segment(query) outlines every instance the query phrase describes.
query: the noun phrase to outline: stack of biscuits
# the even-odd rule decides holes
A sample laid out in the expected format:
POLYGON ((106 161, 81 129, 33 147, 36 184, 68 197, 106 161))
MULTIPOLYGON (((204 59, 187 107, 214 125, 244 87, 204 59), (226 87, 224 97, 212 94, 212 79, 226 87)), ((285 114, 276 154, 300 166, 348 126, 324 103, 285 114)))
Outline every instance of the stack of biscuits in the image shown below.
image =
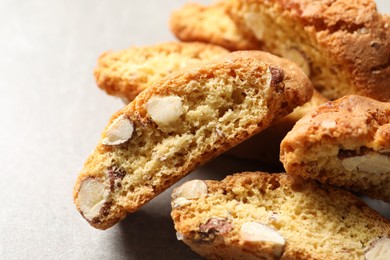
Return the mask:
POLYGON ((109 94, 121 98, 127 105, 111 117, 96 148, 86 161, 74 187, 74 201, 79 212, 94 228, 107 229, 135 211, 195 169, 221 154, 256 161, 278 173, 248 172, 234 174, 221 181, 192 180, 176 188, 172 195, 172 215, 178 238, 206 259, 366 259, 371 260, 390 259, 390 221, 366 205, 357 194, 390 203, 390 17, 379 13, 373 0, 226 0, 207 6, 191 3, 172 13, 169 27, 181 42, 171 42, 142 47, 131 47, 122 51, 105 53, 100 56, 94 74, 98 86, 109 94))

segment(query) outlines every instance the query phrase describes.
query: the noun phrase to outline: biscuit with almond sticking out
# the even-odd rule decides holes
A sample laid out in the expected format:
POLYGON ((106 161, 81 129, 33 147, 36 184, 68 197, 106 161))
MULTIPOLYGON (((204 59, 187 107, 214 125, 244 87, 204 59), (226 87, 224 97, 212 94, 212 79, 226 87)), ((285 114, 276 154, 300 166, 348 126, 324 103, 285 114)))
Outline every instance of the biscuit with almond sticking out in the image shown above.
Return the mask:
POLYGON ((281 143, 281 160, 287 173, 300 176, 306 179, 315 179, 321 182, 330 184, 365 194, 373 198, 380 199, 390 202, 390 104, 365 97, 350 95, 332 102, 327 102, 302 118, 287 135, 281 143))
POLYGON ((291 112, 295 107, 307 102, 312 96, 312 85, 302 70, 293 63, 267 53, 256 51, 231 53, 217 60, 188 67, 174 72, 139 94, 132 102, 113 116, 104 131, 101 140, 94 151, 87 160, 77 180, 74 190, 74 200, 77 208, 85 219, 94 227, 104 229, 111 227, 129 213, 133 212, 199 166, 266 128, 274 121, 291 112))
MULTIPOLYGON (((315 88, 328 99, 333 100, 349 94, 354 94, 366 96, 382 101, 390 101, 390 16, 378 13, 374 0, 233 0, 224 0, 219 5, 225 5, 229 16, 238 34, 249 35, 254 35, 256 39, 256 46, 261 46, 261 49, 296 62, 310 78, 315 88)), ((187 23, 186 28, 197 27, 197 20, 187 19, 182 22, 187 23)), ((217 28, 225 25, 223 21, 214 20, 209 26, 217 28)), ((205 37, 207 42, 214 42, 211 37, 205 37)), ((201 10, 194 16, 203 14, 201 10)))
POLYGON ((305 181, 299 177, 283 174, 270 174, 262 172, 247 172, 229 176, 221 181, 212 181, 192 180, 175 189, 172 195, 172 216, 177 232, 177 237, 195 251, 207 259, 327 259, 331 260, 348 259, 365 259, 369 260, 390 259, 390 222, 371 209, 362 201, 347 191, 324 185, 312 180, 305 181))

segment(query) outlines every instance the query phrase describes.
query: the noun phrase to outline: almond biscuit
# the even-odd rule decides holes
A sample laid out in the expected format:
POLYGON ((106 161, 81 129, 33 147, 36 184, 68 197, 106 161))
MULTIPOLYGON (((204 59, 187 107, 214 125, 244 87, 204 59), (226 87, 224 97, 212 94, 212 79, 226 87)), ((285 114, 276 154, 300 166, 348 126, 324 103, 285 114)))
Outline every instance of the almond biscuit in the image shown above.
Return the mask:
POLYGON ((99 58, 97 66, 94 71, 95 80, 98 86, 109 94, 115 96, 122 98, 126 104, 133 100, 140 92, 157 82, 161 78, 178 69, 189 65, 204 61, 210 61, 230 52, 219 46, 204 43, 194 42, 189 43, 177 42, 168 42, 150 46, 142 47, 138 47, 134 46, 124 50, 115 52, 111 51, 103 53, 99 58))
POLYGON ((248 172, 229 176, 221 181, 211 181, 193 180, 185 183, 174 191, 172 195, 172 216, 177 232, 177 237, 193 250, 207 259, 323 259, 335 260, 346 259, 364 259, 371 260, 388 259, 390 255, 390 222, 371 209, 362 201, 347 191, 320 184, 312 180, 305 181, 299 177, 283 174, 270 174, 262 172, 248 172))
POLYGON ((311 83, 300 68, 293 63, 264 52, 250 51, 232 53, 212 62, 195 65, 172 73, 141 93, 125 108, 114 114, 105 130, 97 147, 87 160, 77 180, 74 191, 74 200, 77 208, 85 219, 96 228, 105 229, 115 224, 129 213, 133 212, 200 165, 268 127, 272 122, 289 113, 297 106, 301 105, 310 99, 313 91, 311 83))
POLYGON ((381 102, 366 97, 350 95, 334 101, 326 103, 302 118, 287 135, 281 143, 281 160, 288 174, 298 175, 306 179, 315 179, 323 183, 327 183, 365 194, 373 198, 380 199, 390 202, 390 103, 381 102))

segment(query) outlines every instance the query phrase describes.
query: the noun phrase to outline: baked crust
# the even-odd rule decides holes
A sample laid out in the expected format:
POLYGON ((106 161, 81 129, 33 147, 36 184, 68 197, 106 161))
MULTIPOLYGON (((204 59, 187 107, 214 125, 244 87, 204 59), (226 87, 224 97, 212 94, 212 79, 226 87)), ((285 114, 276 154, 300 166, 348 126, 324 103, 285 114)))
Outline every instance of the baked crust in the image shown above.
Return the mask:
POLYGON ((295 64, 267 53, 256 51, 231 53, 217 60, 188 67, 174 72, 139 94, 131 103, 113 116, 103 133, 102 138, 95 150, 87 160, 77 180, 74 191, 74 200, 77 208, 90 224, 96 228, 105 229, 115 224, 129 213, 133 212, 200 165, 204 163, 257 133, 269 126, 271 122, 289 113, 296 107, 308 101, 311 97, 313 89, 309 80, 295 64), (163 117, 167 114, 176 115, 173 121, 161 122, 150 109, 153 100, 167 97, 169 101, 157 109, 157 115, 164 110, 163 117), (120 143, 112 140, 108 142, 113 135, 126 138, 120 143), (112 131, 113 127, 129 128, 127 132, 112 131))
MULTIPOLYGON (((227 6, 226 10, 236 29, 235 35, 244 35, 248 39, 256 37, 256 46, 264 50, 291 60, 301 66, 310 78, 315 88, 330 100, 336 99, 349 94, 356 94, 366 96, 383 101, 390 101, 390 20, 389 16, 378 13, 375 2, 371 0, 320 0, 316 1, 306 0, 226 0, 219 4, 227 6)), ((181 21, 189 30, 184 36, 191 35, 192 28, 197 26, 198 20, 185 18, 185 12, 180 10, 173 15, 178 17, 182 11, 183 15, 181 21)), ((205 41, 220 44, 202 30, 195 30, 205 41)), ((193 16, 201 15, 201 9, 192 8, 193 16)), ((223 26, 223 22, 213 21, 214 29, 223 26)))
POLYGON ((197 42, 186 43, 182 42, 168 42, 149 46, 141 47, 134 46, 124 50, 115 52, 111 51, 107 51, 100 56, 94 72, 95 79, 98 86, 110 95, 116 96, 122 98, 126 104, 134 99, 139 93, 173 71, 178 69, 195 63, 213 60, 230 52, 225 49, 216 45, 197 42))
POLYGON ((352 95, 344 97, 333 102, 328 102, 302 118, 287 135, 281 143, 281 159, 287 172, 291 174, 314 179, 366 194, 372 197, 390 202, 390 167, 386 170, 386 162, 389 158, 390 144, 390 104, 365 97, 352 95), (369 161, 374 159, 380 157, 377 161, 369 161), (378 171, 378 167, 385 168, 378 171), (372 165, 367 168, 368 163, 372 165))
MULTIPOLYGON (((226 177, 223 181, 202 181, 208 189, 179 204, 182 194, 189 195, 183 191, 191 181, 174 190, 172 197, 172 216, 179 238, 193 250, 208 259, 363 259, 367 249, 371 247, 372 243, 383 237, 390 237, 390 222, 371 209, 362 201, 347 191, 320 184, 311 180, 304 181, 299 177, 283 174, 270 174, 262 172, 246 172, 226 177), (251 223, 266 226, 282 237, 285 242, 270 250, 270 244, 261 239, 268 236, 258 232, 259 240, 248 241, 242 233, 244 223, 251 223)), ((251 234, 256 234, 256 230, 252 230, 251 234)))
MULTIPOLYGON (((279 26, 281 37, 272 39, 256 37, 264 42, 264 50, 286 57, 289 57, 288 48, 298 48, 308 61, 310 69, 310 77, 314 85, 319 91, 330 99, 336 99, 348 94, 359 94, 383 101, 390 101, 390 28, 389 17, 378 13, 374 0, 322 0, 318 1, 302 0, 273 0, 269 1, 257 0, 233 0, 238 8, 236 13, 233 8, 231 13, 237 17, 241 26, 248 27, 244 20, 248 12, 255 12, 264 9, 264 15, 275 18, 278 25, 274 27, 265 25, 260 31, 274 30, 279 26), (293 34, 282 32, 292 30, 293 34), (281 39, 288 43, 285 47, 281 39)), ((254 29, 254 34, 260 36, 254 29)))
POLYGON ((250 33, 245 33, 240 30, 230 16, 228 12, 231 7, 228 2, 220 2, 209 6, 205 6, 195 3, 189 3, 172 13, 170 19, 170 26, 171 30, 178 39, 185 42, 198 41, 211 43, 222 46, 232 51, 241 50, 254 50, 262 48, 260 42, 250 33))

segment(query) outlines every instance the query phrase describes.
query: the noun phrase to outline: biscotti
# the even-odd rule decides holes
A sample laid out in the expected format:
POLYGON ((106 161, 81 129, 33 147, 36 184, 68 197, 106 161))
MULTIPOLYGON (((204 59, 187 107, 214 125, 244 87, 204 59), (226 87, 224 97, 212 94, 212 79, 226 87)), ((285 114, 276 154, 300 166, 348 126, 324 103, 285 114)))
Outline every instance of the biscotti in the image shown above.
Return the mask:
POLYGON ((200 165, 266 128, 273 121, 289 113, 297 106, 301 105, 310 99, 313 91, 311 83, 302 70, 293 63, 267 53, 256 51, 231 53, 218 60, 189 67, 174 72, 142 92, 128 105, 113 116, 104 131, 97 147, 87 160, 77 180, 74 191, 74 199, 77 208, 85 219, 96 228, 105 229, 115 224, 129 213, 133 212, 200 165))
POLYGON ((332 102, 326 103, 300 120, 288 134, 281 143, 281 159, 288 174, 301 176, 306 179, 316 179, 323 183, 327 183, 365 194, 373 198, 380 199, 390 202, 390 103, 380 102, 363 96, 347 96, 332 102))
POLYGON ((374 0, 320 0, 316 1, 302 0, 227 0, 222 2, 229 6, 229 16, 234 20, 239 31, 246 35, 252 33, 261 43, 262 49, 289 59, 300 65, 310 78, 315 88, 328 98, 333 100, 348 94, 356 94, 366 96, 383 101, 390 101, 390 89, 388 83, 390 79, 390 17, 378 13, 374 0))
POLYGON ((260 42, 255 38, 253 34, 244 34, 236 24, 229 14, 229 9, 232 7, 226 2, 219 2, 209 6, 205 6, 195 3, 189 3, 172 13, 170 20, 170 28, 177 38, 185 42, 197 41, 210 43, 222 46, 232 51, 241 50, 255 50, 260 49, 260 42))
POLYGON ((249 172, 229 176, 220 182, 212 181, 192 180, 175 189, 172 195, 172 216, 177 232, 177 237, 206 259, 316 259, 321 260, 358 259, 377 260, 390 258, 390 222, 371 209, 363 202, 349 192, 328 186, 319 184, 315 181, 304 181, 300 178, 284 174, 270 174, 259 172, 249 172))
MULTIPOLYGON (((99 64, 95 71, 96 81, 102 89, 107 89, 110 93, 114 88, 115 92, 114 95, 121 97, 125 100, 131 100, 142 91, 168 74, 187 65, 219 57, 229 52, 224 49, 210 44, 192 43, 165 43, 157 45, 142 47, 133 47, 124 51, 108 53, 99 58, 99 64), (128 77, 132 74, 132 78, 128 77)), ((239 145, 227 151, 225 154, 239 158, 253 160, 260 162, 270 167, 275 171, 284 169, 279 160, 280 148, 280 143, 287 133, 300 118, 308 111, 324 103, 328 100, 316 91, 315 91, 311 100, 304 105, 295 109, 294 112, 275 123, 273 125, 239 145)))
POLYGON ((204 61, 210 61, 218 58, 230 52, 229 51, 216 45, 196 42, 187 43, 181 42, 169 42, 149 46, 141 47, 134 46, 124 50, 115 52, 111 51, 105 52, 99 57, 97 66, 94 71, 94 75, 98 86, 109 94, 123 99, 127 104, 131 101, 142 91, 155 83, 160 79, 170 73, 180 68, 204 61))

